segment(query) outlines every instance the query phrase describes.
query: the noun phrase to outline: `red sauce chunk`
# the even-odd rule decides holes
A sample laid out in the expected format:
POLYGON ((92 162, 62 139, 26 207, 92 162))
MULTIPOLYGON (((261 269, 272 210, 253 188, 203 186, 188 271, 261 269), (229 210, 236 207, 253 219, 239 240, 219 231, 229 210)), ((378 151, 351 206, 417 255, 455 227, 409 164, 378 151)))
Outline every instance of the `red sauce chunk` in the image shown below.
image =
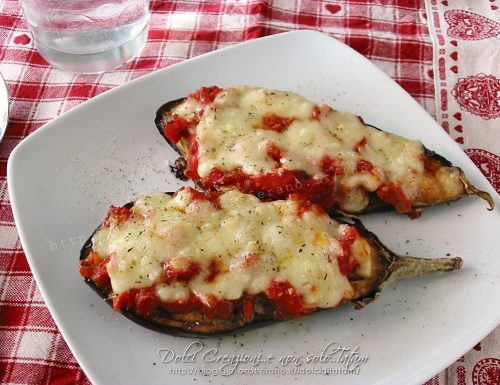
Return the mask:
POLYGON ((166 261, 163 267, 165 274, 163 281, 167 283, 174 282, 187 282, 199 273, 201 269, 199 264, 196 262, 186 258, 175 258, 175 263, 172 260, 166 261))
POLYGON ((279 132, 283 132, 295 119, 296 118, 289 118, 283 117, 273 114, 268 114, 270 115, 265 115, 263 118, 263 128, 265 129, 279 132))
POLYGON ((178 191, 189 191, 190 194, 192 199, 195 200, 208 200, 208 196, 207 196, 206 192, 200 191, 190 187, 183 187, 178 191))
POLYGON ((308 196, 310 201, 318 204, 327 209, 333 206, 336 202, 335 196, 332 192, 335 182, 335 177, 328 175, 322 178, 314 179, 304 172, 279 168, 265 174, 253 176, 245 174, 241 169, 225 172, 215 167, 209 175, 201 180, 201 184, 206 188, 217 188, 223 186, 232 186, 245 193, 252 194, 263 200, 274 199, 282 199, 296 193, 308 196))
POLYGON ((215 280, 216 276, 220 273, 219 264, 218 260, 214 259, 212 259, 208 267, 208 274, 206 278, 204 279, 208 282, 211 282, 215 280))
POLYGON ((134 307, 135 301, 135 295, 137 294, 138 290, 139 289, 130 289, 118 295, 113 301, 113 308, 115 311, 119 311, 123 309, 127 309, 130 310, 134 307))
POLYGON ((205 315, 211 318, 218 318, 227 319, 231 318, 234 310, 234 306, 233 302, 228 300, 222 299, 217 299, 214 295, 209 295, 207 299, 208 304, 203 304, 201 309, 205 315))
MULTIPOLYGON (((210 318, 228 319, 232 317, 235 307, 237 301, 232 301, 221 299, 217 299, 214 295, 209 295, 206 301, 203 301, 192 292, 187 300, 171 302, 162 302, 156 294, 154 286, 153 288, 131 289, 122 293, 115 298, 113 302, 113 307, 115 311, 126 310, 134 310, 138 314, 145 317, 153 317, 159 308, 175 313, 199 312, 210 318)), ((248 309, 247 304, 247 315, 252 310, 253 315, 253 309, 248 309)))
POLYGON ((321 160, 319 165, 321 169, 325 174, 333 176, 343 176, 345 173, 341 160, 333 158, 329 156, 324 156, 321 160))
POLYGON ((103 222, 103 227, 108 228, 112 226, 116 226, 125 221, 129 218, 131 214, 131 209, 124 207, 117 207, 112 205, 109 209, 106 217, 103 222))
POLYGON ((320 115, 321 113, 319 108, 318 105, 315 105, 312 110, 312 119, 316 120, 320 120, 320 115))
POLYGON ((316 180, 308 182, 306 186, 300 191, 303 191, 303 194, 310 197, 311 202, 321 206, 323 209, 328 210, 334 207, 337 202, 337 196, 333 193, 334 185, 334 180, 330 179, 324 179, 322 180, 316 180))
POLYGON ((255 311, 255 307, 254 298, 248 295, 243 298, 243 318, 247 321, 251 321, 253 317, 255 311))
POLYGON ((359 173, 366 172, 370 172, 374 170, 374 167, 372 163, 368 161, 364 160, 358 160, 356 167, 356 171, 359 173))
POLYGON ((325 214, 324 208, 319 205, 313 203, 308 199, 307 195, 298 193, 296 194, 290 194, 289 199, 293 200, 293 201, 297 202, 298 206, 297 214, 300 216, 305 212, 310 210, 314 212, 318 215, 322 215, 325 214))
POLYGON ((107 270, 107 264, 111 258, 109 256, 102 260, 97 252, 92 251, 86 259, 80 261, 80 274, 85 278, 92 280, 97 286, 102 287, 106 286, 110 281, 110 279, 107 270))
POLYGON ((80 266, 79 271, 81 275, 85 278, 91 278, 92 273, 96 265, 98 265, 101 261, 99 254, 96 252, 92 251, 85 259, 81 260, 80 261, 80 266))
POLYGON ((159 299, 156 295, 154 286, 153 288, 148 288, 140 289, 135 299, 135 307, 136 311, 139 315, 146 316, 151 316, 155 313, 159 303, 159 299))
POLYGON ((293 318, 313 312, 316 309, 312 307, 306 307, 304 303, 303 296, 297 293, 294 287, 290 283, 283 281, 273 281, 265 293, 268 298, 274 303, 275 310, 275 314, 278 319, 286 319, 293 318))
POLYGON ((263 195, 270 195, 264 198, 272 199, 281 196, 286 196, 285 190, 287 186, 292 186, 296 183, 297 179, 294 172, 289 170, 277 169, 279 170, 274 170, 265 174, 246 178, 241 187, 243 192, 247 192, 244 190, 257 191, 272 192, 272 194, 265 194, 263 195))
POLYGON ((245 268, 249 268, 251 267, 257 263, 259 259, 259 256, 256 254, 248 254, 244 257, 243 264, 242 264, 245 268))
POLYGON ((145 317, 152 317, 156 312, 160 303, 159 299, 156 295, 154 286, 149 288, 135 289, 131 289, 122 293, 115 298, 113 302, 113 308, 115 311, 126 310, 134 310, 139 315, 145 317))
POLYGON ((358 153, 359 153, 366 147, 367 141, 366 137, 364 137, 355 145, 354 150, 358 153))
POLYGON ((185 300, 176 301, 170 302, 162 302, 161 307, 166 310, 173 313, 184 313, 192 311, 196 308, 199 303, 198 298, 192 293, 190 293, 189 298, 185 300))
POLYGON ((224 300, 219 300, 213 296, 209 296, 207 299, 207 303, 203 301, 193 293, 190 293, 189 297, 185 300, 163 303, 160 304, 161 307, 169 312, 176 313, 199 312, 211 318, 221 318, 226 319, 231 318, 234 309, 234 305, 232 301, 224 300))
POLYGON ((178 192, 183 191, 189 191, 192 199, 193 201, 198 200, 206 201, 211 203, 214 207, 218 208, 222 207, 220 205, 219 198, 221 194, 221 192, 215 191, 200 191, 190 187, 182 187, 182 188, 178 190, 174 196, 176 196, 178 192))
POLYGON ((352 255, 352 246, 359 237, 359 233, 355 227, 350 226, 342 236, 339 240, 342 246, 343 254, 337 257, 337 260, 341 274, 348 275, 358 264, 352 255))
POLYGON ((270 143, 267 147, 267 155, 276 162, 277 166, 281 166, 281 160, 283 156, 281 149, 274 143, 270 143))
POLYGON ((163 129, 163 132, 170 142, 175 144, 179 142, 182 137, 186 137, 188 135, 189 123, 186 119, 178 116, 174 116, 173 119, 166 124, 163 129))
POLYGON ((199 102, 201 106, 205 106, 213 102, 219 93, 222 92, 222 89, 216 86, 211 86, 209 87, 203 87, 188 96, 189 97, 193 98, 199 102))
POLYGON ((234 186, 239 190, 245 193, 251 193, 262 199, 274 199, 286 197, 296 184, 297 180, 295 172, 289 170, 277 169, 262 175, 250 176, 244 173, 240 168, 229 172, 225 172, 215 167, 207 177, 202 180, 202 184, 206 187, 216 186, 214 187, 225 186, 234 186))
POLYGON ((380 199, 394 206, 398 212, 406 213, 412 211, 412 205, 411 201, 407 198, 402 189, 400 185, 394 182, 392 182, 382 186, 377 190, 377 194, 380 199))
POLYGON ((186 177, 195 180, 201 179, 198 173, 198 166, 199 162, 198 157, 198 143, 195 137, 190 136, 188 140, 189 140, 188 156, 187 163, 187 167, 184 173, 186 177))
MULTIPOLYGON (((210 318, 229 319, 239 312, 248 323, 253 319, 255 311, 255 296, 245 294, 242 298, 235 300, 220 299, 210 294, 203 300, 192 292, 186 300, 163 302, 156 294, 156 286, 147 288, 131 289, 116 296, 113 301, 113 307, 115 311, 125 310, 134 311, 139 315, 146 317, 153 317, 160 308, 173 313, 181 313, 196 312, 201 313, 210 318)), ((287 282, 273 281, 269 288, 264 294, 273 304, 275 314, 278 319, 286 319, 293 318, 313 312, 317 308, 306 306, 302 295, 297 292, 293 286, 287 282)))

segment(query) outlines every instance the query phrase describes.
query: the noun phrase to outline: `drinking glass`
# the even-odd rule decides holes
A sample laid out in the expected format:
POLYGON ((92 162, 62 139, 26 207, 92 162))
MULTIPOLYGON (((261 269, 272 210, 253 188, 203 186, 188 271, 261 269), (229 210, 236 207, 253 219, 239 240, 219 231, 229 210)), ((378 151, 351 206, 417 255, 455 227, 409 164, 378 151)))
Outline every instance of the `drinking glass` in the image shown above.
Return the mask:
POLYGON ((138 54, 146 43, 149 20, 149 0, 21 0, 22 9, 33 35, 35 44, 42 56, 50 63, 56 67, 65 70, 83 73, 97 73, 107 71, 118 67, 138 54))

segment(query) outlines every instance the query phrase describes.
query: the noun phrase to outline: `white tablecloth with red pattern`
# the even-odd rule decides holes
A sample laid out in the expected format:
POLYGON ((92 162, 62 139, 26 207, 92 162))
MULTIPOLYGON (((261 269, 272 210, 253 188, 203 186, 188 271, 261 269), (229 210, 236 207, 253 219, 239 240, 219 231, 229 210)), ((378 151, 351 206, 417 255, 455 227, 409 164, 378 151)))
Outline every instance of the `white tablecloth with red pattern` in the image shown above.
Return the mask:
MULTIPOLYGON (((0 70, 5 78, 11 98, 9 126, 0 148, 0 381, 12 384, 85 384, 90 383, 72 355, 53 321, 33 279, 18 237, 10 206, 6 177, 6 165, 10 152, 21 140, 47 122, 89 98, 149 72, 222 47, 271 34, 298 29, 313 29, 325 32, 349 45, 370 59, 409 92, 463 147, 496 189, 500 190, 500 58, 498 10, 497 0, 375 0, 310 1, 302 0, 151 1, 152 15, 147 45, 139 57, 117 70, 98 75, 78 75, 57 70, 46 63, 34 48, 32 37, 23 18, 17 1, 1 0, 0 5, 0 70)), ((472 384, 500 385, 500 327, 472 348, 470 352, 425 384, 453 385, 472 384)))

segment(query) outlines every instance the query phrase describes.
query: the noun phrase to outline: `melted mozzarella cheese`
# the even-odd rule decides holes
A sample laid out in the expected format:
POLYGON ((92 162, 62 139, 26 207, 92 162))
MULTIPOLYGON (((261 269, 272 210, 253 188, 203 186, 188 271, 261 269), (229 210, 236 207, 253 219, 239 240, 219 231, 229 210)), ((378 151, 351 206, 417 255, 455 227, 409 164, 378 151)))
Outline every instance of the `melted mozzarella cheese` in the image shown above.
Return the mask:
MULTIPOLYGON (((310 210, 298 215, 298 203, 292 200, 269 202, 262 202, 253 196, 234 191, 225 192, 219 197, 220 208, 216 208, 209 201, 193 199, 190 189, 182 190, 174 197, 161 193, 151 194, 137 200, 128 220, 115 226, 100 229, 93 237, 94 250, 103 258, 111 254, 110 262, 107 267, 114 293, 119 294, 129 289, 149 287, 156 283, 156 293, 164 302, 179 301, 188 298, 190 292, 205 300, 211 295, 217 298, 232 300, 240 298, 244 294, 258 294, 266 291, 274 280, 287 281, 302 295, 307 305, 321 307, 333 307, 353 296, 353 289, 346 276, 340 273, 337 258, 342 256, 342 247, 338 240, 347 225, 340 225, 325 214, 319 215, 310 210), (162 283, 160 279, 164 264, 174 258, 186 258, 199 264, 202 271, 188 282, 162 283), (214 280, 207 280, 210 265, 215 260, 219 271, 214 280)), ((356 258, 366 273, 370 270, 370 248, 363 244, 364 240, 360 239, 353 244, 360 250, 356 258)))
MULTIPOLYGON (((283 155, 281 159, 282 167, 291 170, 302 170, 317 179, 325 176, 319 164, 325 156, 341 160, 347 175, 337 178, 338 186, 346 192, 339 203, 343 209, 353 212, 364 210, 369 201, 367 192, 376 191, 383 183, 398 182, 409 201, 417 201, 420 179, 412 176, 424 174, 423 156, 424 150, 421 143, 381 131, 366 125, 354 114, 336 111, 325 105, 318 105, 294 93, 245 86, 227 88, 217 96, 214 102, 203 108, 202 118, 196 128, 196 138, 198 142, 198 173, 203 179, 215 168, 225 171, 240 169, 249 176, 270 172, 276 168, 276 162, 265 152, 271 142, 278 147, 283 155), (262 128, 263 117, 271 114, 295 119, 282 133, 262 128), (357 162, 361 159, 371 162, 376 169, 377 180, 368 172, 358 174, 355 179, 348 177, 356 173, 357 162), (319 108, 321 118, 313 120, 313 108, 319 108), (357 144, 364 139, 366 143, 359 153, 355 151, 357 144)), ((187 98, 185 102, 174 109, 173 113, 189 119, 202 109, 193 98, 187 98)), ((463 189, 458 180, 445 180, 455 191, 452 195, 463 189)))

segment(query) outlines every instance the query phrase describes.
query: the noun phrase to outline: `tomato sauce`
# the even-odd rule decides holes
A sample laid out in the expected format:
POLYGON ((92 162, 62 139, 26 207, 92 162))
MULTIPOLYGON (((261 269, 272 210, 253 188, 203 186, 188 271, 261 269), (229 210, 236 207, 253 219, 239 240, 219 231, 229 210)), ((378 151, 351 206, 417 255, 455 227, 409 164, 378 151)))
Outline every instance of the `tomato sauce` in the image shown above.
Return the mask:
POLYGON ((265 174, 254 176, 247 175, 240 168, 229 172, 225 172, 219 169, 214 168, 209 175, 200 181, 205 188, 227 186, 234 186, 242 192, 256 194, 259 198, 274 199, 283 198, 288 195, 287 190, 291 191, 298 181, 296 172, 280 169, 274 170, 265 174))
POLYGON ((210 294, 207 299, 207 303, 201 300, 199 297, 192 293, 191 292, 187 300, 171 302, 162 302, 160 306, 164 309, 173 313, 200 312, 208 317, 215 318, 229 319, 233 314, 238 301, 220 300, 210 294))
POLYGON ((251 321, 253 317, 255 310, 255 301, 253 296, 246 295, 243 299, 243 318, 247 321, 251 321))
POLYGON ((116 312, 120 310, 125 309, 129 310, 133 308, 135 304, 135 297, 136 295, 139 291, 139 289, 131 289, 129 290, 124 292, 118 295, 113 301, 113 308, 116 312))
POLYGON ((311 313, 316 309, 313 307, 305 307, 303 296, 297 293, 294 287, 289 283, 285 281, 273 281, 265 293, 268 298, 274 303, 275 314, 278 319, 288 319, 311 313))
POLYGON ((150 316, 154 315, 157 309, 160 302, 158 296, 157 298, 155 291, 155 287, 149 288, 140 289, 135 298, 135 307, 136 311, 139 315, 146 316, 150 316))
POLYGON ((218 300, 215 296, 209 295, 207 299, 208 304, 202 303, 200 309, 205 315, 211 318, 216 318, 229 319, 233 315, 234 307, 234 303, 235 302, 223 299, 218 300))
POLYGON ((281 159, 283 158, 283 154, 281 150, 276 144, 272 143, 270 143, 267 147, 267 154, 270 158, 274 160, 276 164, 276 167, 280 167, 282 164, 281 159))
POLYGON ((212 259, 209 265, 208 270, 208 274, 206 278, 204 279, 208 282, 211 282, 215 280, 216 276, 220 273, 219 264, 218 260, 214 259, 212 259))
POLYGON ((194 99, 197 100, 202 107, 214 102, 215 99, 220 92, 222 92, 222 89, 216 86, 212 86, 210 87, 203 87, 188 96, 189 97, 194 99))
POLYGON ((263 118, 263 128, 265 129, 274 131, 278 132, 282 132, 287 129, 290 124, 292 124, 295 119, 296 118, 291 118, 283 117, 273 114, 268 114, 270 115, 265 115, 263 118))
MULTIPOLYGON (((121 293, 114 298, 113 307, 115 311, 125 310, 134 311, 139 315, 145 317, 153 317, 160 308, 175 313, 199 312, 211 318, 229 319, 239 313, 248 321, 252 319, 255 312, 255 303, 258 296, 246 295, 237 300, 231 300, 219 299, 212 295, 208 295, 204 302, 192 292, 186 300, 170 302, 163 302, 156 294, 156 285, 146 288, 134 288, 121 293)), ((298 293, 289 282, 273 281, 266 293, 259 295, 265 297, 273 303, 275 314, 278 319, 288 319, 313 312, 316 308, 305 306, 303 296, 298 293)), ((92 252, 89 257, 80 263, 80 271, 81 275, 94 281, 100 288, 109 284, 109 277, 106 270, 106 266, 109 261, 109 257, 102 261, 96 252, 92 252)), ((197 264, 193 262, 188 268, 180 271, 166 267, 167 279, 161 282, 180 281, 187 281, 195 276, 199 271, 197 264)))
POLYGON ((109 256, 102 260, 97 252, 93 251, 89 255, 86 259, 80 261, 80 273, 84 278, 91 279, 98 287, 103 287, 110 283, 110 278, 107 271, 107 264, 111 258, 109 256))
POLYGON ((318 179, 314 179, 304 172, 279 168, 264 174, 254 176, 245 174, 241 169, 226 172, 214 167, 209 175, 201 180, 201 184, 206 188, 219 188, 223 186, 233 186, 242 192, 255 195, 259 198, 265 200, 285 199, 292 194, 301 194, 308 197, 311 202, 319 204, 326 208, 328 208, 335 204, 336 199, 332 191, 335 185, 335 176, 328 176, 318 179))
POLYGON ((174 116, 173 119, 166 124, 163 129, 163 132, 170 142, 174 144, 178 143, 181 138, 188 136, 189 132, 188 131, 190 124, 187 120, 183 118, 178 116, 174 116))
POLYGON ((287 186, 292 186, 296 183, 298 179, 295 173, 292 171, 281 169, 277 169, 265 174, 247 177, 241 180, 236 184, 241 191, 249 193, 252 191, 257 192, 264 191, 268 193, 263 196, 268 199, 275 199, 281 197, 285 197, 288 193, 283 189, 287 186))
POLYGON ((363 137, 355 146, 354 148, 355 150, 358 154, 365 148, 367 144, 367 140, 366 137, 363 137))
POLYGON ((126 310, 134 310, 139 315, 145 317, 150 317, 154 316, 161 301, 160 301, 155 292, 154 286, 149 288, 131 289, 122 293, 113 300, 113 308, 115 311, 126 310))
POLYGON ((345 175, 345 170, 342 164, 341 160, 328 156, 324 156, 321 160, 319 165, 322 171, 326 174, 332 176, 341 176, 345 175))
POLYGON ((125 221, 129 218, 131 214, 131 209, 124 207, 117 207, 112 205, 109 209, 106 217, 103 222, 103 227, 108 228, 114 225, 116 226, 125 221))
POLYGON ((189 191, 193 200, 202 200, 210 202, 213 205, 217 208, 220 208, 220 204, 219 199, 221 192, 215 191, 200 191, 190 187, 182 187, 174 194, 174 198, 180 191, 189 191))
POLYGON ((352 258, 352 246, 359 237, 359 233, 355 227, 350 226, 340 238, 339 241, 342 247, 343 253, 341 256, 337 257, 337 260, 341 274, 348 275, 354 268, 358 266, 358 262, 352 258))
POLYGON ((412 205, 411 201, 407 198, 402 189, 400 185, 394 182, 392 182, 387 184, 383 185, 377 190, 377 194, 380 199, 394 206, 398 212, 405 213, 412 211, 412 205))
POLYGON ((288 198, 298 203, 298 215, 300 216, 305 212, 311 210, 315 212, 315 213, 319 215, 323 215, 325 214, 325 210, 320 205, 312 203, 308 198, 307 195, 301 194, 302 193, 299 193, 295 194, 291 194, 288 198))
POLYGON ((198 171, 198 163, 199 165, 198 156, 198 142, 194 136, 189 136, 188 141, 189 141, 188 154, 187 163, 187 167, 184 173, 186 177, 195 180, 199 180, 200 178, 198 171))
POLYGON ((162 302, 155 292, 155 287, 151 288, 131 289, 122 293, 115 298, 113 302, 113 307, 115 311, 126 310, 135 310, 140 316, 153 317, 159 308, 175 313, 199 312, 210 318, 229 319, 235 314, 235 311, 241 311, 246 319, 251 319, 254 313, 253 300, 245 297, 240 300, 232 300, 218 299, 212 295, 208 295, 206 302, 202 300, 192 292, 186 300, 171 302, 162 302))
POLYGON ((257 263, 259 259, 258 255, 254 254, 249 254, 245 256, 243 261, 242 264, 245 268, 249 268, 256 264, 257 263))
POLYGON ((358 160, 356 167, 356 171, 359 172, 372 172, 374 169, 374 167, 372 163, 368 161, 364 160, 358 160))
POLYGON ((178 282, 187 282, 199 273, 201 269, 199 263, 191 260, 186 261, 186 265, 181 268, 175 266, 169 261, 166 262, 163 267, 166 276, 162 279, 165 283, 178 282))
POLYGON ((316 120, 320 120, 320 116, 321 112, 318 106, 319 105, 315 105, 312 110, 312 119, 316 120))

